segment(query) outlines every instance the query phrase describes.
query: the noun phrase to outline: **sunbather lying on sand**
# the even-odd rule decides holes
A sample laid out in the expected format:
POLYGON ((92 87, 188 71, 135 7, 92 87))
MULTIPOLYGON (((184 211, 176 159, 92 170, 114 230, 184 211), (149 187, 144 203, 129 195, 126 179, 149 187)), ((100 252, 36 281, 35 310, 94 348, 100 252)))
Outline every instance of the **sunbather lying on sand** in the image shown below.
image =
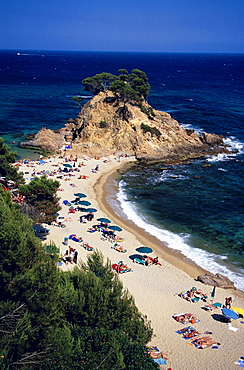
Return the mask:
POLYGON ((196 344, 200 346, 200 347, 213 345, 214 344, 221 344, 217 342, 212 340, 213 339, 209 336, 207 336, 205 337, 197 338, 192 341, 193 344, 196 344))
POLYGON ((168 355, 167 353, 159 352, 161 353, 150 352, 148 353, 151 358, 156 359, 162 358, 166 360, 168 360, 168 355))
POLYGON ((198 332, 199 331, 193 330, 189 332, 188 332, 183 335, 184 338, 192 338, 196 336, 202 334, 198 332))
POLYGON ((195 323, 197 320, 196 316, 190 313, 185 313, 187 314, 176 316, 174 316, 174 317, 177 322, 188 323, 188 322, 195 323))

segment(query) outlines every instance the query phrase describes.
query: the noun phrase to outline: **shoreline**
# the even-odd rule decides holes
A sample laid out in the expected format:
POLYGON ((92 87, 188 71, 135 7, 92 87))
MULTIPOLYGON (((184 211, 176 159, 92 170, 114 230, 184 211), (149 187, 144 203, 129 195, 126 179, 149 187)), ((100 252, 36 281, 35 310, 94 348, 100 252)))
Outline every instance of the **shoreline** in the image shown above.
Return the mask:
MULTIPOLYGON (((79 158, 79 162, 84 162, 84 167, 79 167, 80 172, 71 172, 70 176, 59 179, 62 190, 58 192, 62 208, 59 215, 64 217, 65 229, 48 225, 49 235, 40 237, 43 243, 54 242, 60 251, 60 255, 64 254, 68 247, 63 241, 71 234, 76 234, 95 249, 102 253, 103 257, 113 263, 123 260, 133 271, 118 275, 124 287, 133 298, 138 309, 150 322, 154 333, 149 345, 156 346, 162 351, 168 353, 169 359, 166 366, 161 366, 161 370, 171 367, 175 370, 187 370, 190 364, 193 369, 198 369, 200 363, 203 369, 209 368, 235 370, 237 366, 232 363, 242 356, 242 342, 244 326, 239 319, 232 323, 238 331, 233 333, 221 318, 221 310, 211 313, 202 309, 203 305, 211 303, 211 292, 214 288, 195 281, 194 278, 203 270, 185 260, 183 255, 179 253, 174 253, 160 242, 160 247, 156 238, 143 231, 131 221, 124 220, 118 216, 106 202, 106 192, 105 185, 110 177, 115 178, 123 167, 132 163, 133 158, 122 158, 120 162, 113 155, 108 158, 93 159, 89 158, 83 159, 79 158), (208 349, 201 351, 189 345, 189 341, 184 340, 176 331, 185 327, 172 319, 172 315, 180 312, 184 313, 191 312, 201 321, 194 326, 202 335, 206 331, 211 331, 213 340, 221 342, 218 350, 208 349), (96 218, 107 217, 111 219, 112 223, 120 225, 123 230, 117 234, 125 239, 122 245, 128 252, 120 253, 113 249, 111 242, 102 240, 100 232, 88 232, 88 228, 96 223, 96 218), (79 218, 83 213, 69 213, 69 207, 63 204, 63 200, 72 200, 77 192, 86 193, 86 198, 96 210, 93 222, 80 223, 79 218), (132 262, 131 256, 142 243, 153 247, 153 256, 158 255, 162 266, 143 266, 132 262), (202 301, 191 303, 180 297, 178 293, 192 288, 195 286, 209 296, 206 303, 202 301), (94 174, 93 169, 99 164, 99 171, 94 174), (87 175, 87 179, 79 179, 79 175, 87 175), (203 364, 207 364, 205 368, 203 364)), ((56 170, 66 160, 57 157, 52 161, 48 159, 45 164, 41 165, 36 162, 24 164, 20 168, 28 182, 31 177, 31 173, 35 168, 36 174, 40 171, 49 171, 47 176, 56 180, 56 176, 49 173, 56 170)), ((231 295, 233 299, 233 306, 244 308, 244 296, 237 291, 227 290, 217 288, 214 302, 224 303, 225 297, 231 295)), ((90 253, 79 243, 69 239, 68 244, 78 251, 78 260, 86 263, 87 257, 90 253)), ((65 272, 73 269, 75 264, 63 264, 60 268, 65 272)), ((74 166, 78 168, 78 163, 74 166)))
MULTIPOLYGON (((106 200, 107 191, 105 189, 106 184, 109 178, 117 178, 116 174, 118 169, 115 172, 112 168, 111 171, 107 172, 100 177, 94 185, 94 190, 98 202, 102 211, 110 218, 115 219, 118 224, 123 228, 127 229, 130 233, 134 234, 138 240, 141 244, 145 244, 151 247, 159 256, 175 266, 185 272, 190 276, 194 278, 198 275, 207 273, 207 271, 202 268, 192 261, 188 262, 184 260, 186 257, 180 252, 176 251, 174 252, 164 243, 135 224, 130 220, 125 220, 118 216, 110 205, 106 200)), ((119 169, 123 169, 123 164, 119 169)))
MULTIPOLYGON (((94 185, 94 193, 102 211, 110 218, 115 219, 118 225, 131 233, 135 235, 139 242, 144 245, 144 244, 151 247, 157 255, 171 264, 175 267, 181 270, 186 273, 192 278, 196 279, 198 275, 209 273, 209 271, 204 269, 198 265, 179 251, 169 248, 165 243, 138 226, 132 221, 128 219, 124 219, 117 215, 113 208, 106 200, 107 196, 107 190, 105 189, 108 179, 117 179, 118 175, 117 174, 118 170, 122 170, 126 167, 130 167, 128 163, 123 164, 118 168, 112 169, 108 172, 102 174, 99 178, 94 185)), ((239 296, 244 298, 244 291, 237 289, 226 289, 226 291, 232 291, 239 296)), ((131 166, 133 163, 131 161, 131 166)))

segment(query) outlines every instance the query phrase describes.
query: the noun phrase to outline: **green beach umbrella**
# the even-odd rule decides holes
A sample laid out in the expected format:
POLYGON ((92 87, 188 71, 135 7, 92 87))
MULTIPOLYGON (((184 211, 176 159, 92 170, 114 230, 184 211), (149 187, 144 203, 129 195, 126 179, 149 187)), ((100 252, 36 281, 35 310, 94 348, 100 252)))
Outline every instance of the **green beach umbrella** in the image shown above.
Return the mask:
POLYGON ((74 196, 81 198, 86 197, 86 195, 82 193, 75 193, 74 196))
POLYGON ((145 254, 149 253, 152 253, 153 251, 150 247, 142 246, 137 248, 136 247, 136 251, 140 253, 147 253, 145 254))
POLYGON ((88 212, 92 212, 90 213, 97 212, 97 209, 93 208, 89 208, 85 210, 88 212))
POLYGON ((79 201, 78 204, 81 205, 88 206, 92 204, 88 201, 79 201))
POLYGON ((105 218, 98 218, 97 221, 99 221, 103 223, 111 223, 111 221, 109 219, 105 218))
POLYGON ((121 229, 120 227, 115 225, 116 226, 111 226, 107 227, 111 230, 116 231, 122 231, 122 227, 121 229))

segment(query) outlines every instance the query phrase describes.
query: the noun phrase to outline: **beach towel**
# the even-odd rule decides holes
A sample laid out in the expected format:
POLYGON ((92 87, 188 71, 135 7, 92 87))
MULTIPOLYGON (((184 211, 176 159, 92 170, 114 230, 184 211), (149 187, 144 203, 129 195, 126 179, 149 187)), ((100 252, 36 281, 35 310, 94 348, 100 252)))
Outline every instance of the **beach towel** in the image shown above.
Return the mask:
POLYGON ((167 363, 165 359, 161 358, 157 359, 153 359, 153 361, 160 365, 166 365, 167 363))
POLYGON ((241 358, 237 361, 233 363, 237 365, 238 365, 243 368, 244 368, 244 356, 240 357, 241 358))
MULTIPOLYGON (((179 322, 183 324, 191 323, 192 324, 198 323, 201 321, 197 319, 196 320, 194 319, 187 319, 189 320, 179 321, 178 322, 179 322)), ((174 314, 172 317, 177 321, 177 320, 175 319, 179 316, 184 316, 187 314, 185 313, 176 313, 178 314, 174 314)))
MULTIPOLYGON (((158 354, 160 356, 161 351, 157 348, 159 347, 154 346, 152 346, 148 348, 148 352, 149 354, 152 353, 158 354)), ((167 364, 165 358, 164 360, 161 356, 161 358, 155 358, 157 359, 152 358, 154 361, 160 365, 165 365, 167 364)))
POLYGON ((202 309, 204 309, 208 311, 213 311, 213 310, 218 308, 222 308, 223 306, 221 303, 218 302, 208 305, 203 306, 202 309))
POLYGON ((190 330, 195 330, 192 326, 188 326, 180 330, 177 330, 176 333, 181 334, 183 334, 189 331, 190 330))
POLYGON ((196 331, 196 329, 190 326, 187 327, 182 329, 175 332, 182 335, 182 338, 187 339, 185 340, 191 339, 195 337, 200 335, 200 333, 196 331))

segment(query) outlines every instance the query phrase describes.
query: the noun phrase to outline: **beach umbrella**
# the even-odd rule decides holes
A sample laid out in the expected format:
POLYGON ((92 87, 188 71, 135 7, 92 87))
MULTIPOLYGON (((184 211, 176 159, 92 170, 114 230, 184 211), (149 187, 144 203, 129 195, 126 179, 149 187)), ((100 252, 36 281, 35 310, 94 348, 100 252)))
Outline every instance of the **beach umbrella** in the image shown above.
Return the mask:
POLYGON ((121 230, 123 229, 118 226, 110 226, 108 227, 110 230, 117 231, 123 231, 121 230))
POLYGON ((229 319, 233 319, 235 320, 239 318, 237 317, 239 317, 237 313, 231 309, 224 308, 221 310, 223 315, 227 318, 229 319))
POLYGON ((140 247, 136 248, 137 253, 138 252, 148 254, 146 253, 151 253, 154 251, 150 248, 145 246, 140 247))
POLYGON ((97 212, 97 209, 93 208, 89 208, 85 210, 88 212, 92 212, 90 213, 97 212))
POLYGON ((216 286, 214 286, 212 292, 211 293, 211 297, 214 298, 215 296, 216 290, 216 286))
POLYGON ((236 307, 232 307, 231 309, 237 313, 243 316, 244 316, 244 309, 236 307))
POLYGON ((82 193, 75 193, 74 196, 81 198, 86 197, 86 195, 82 193))
POLYGON ((106 218, 98 218, 97 221, 99 221, 103 223, 107 223, 107 224, 112 222, 108 219, 106 218))
POLYGON ((63 164, 63 166, 68 168, 72 168, 72 165, 68 164, 64 163, 66 164, 63 164))
POLYGON ((88 201, 79 201, 78 204, 81 205, 88 206, 92 204, 88 201))

